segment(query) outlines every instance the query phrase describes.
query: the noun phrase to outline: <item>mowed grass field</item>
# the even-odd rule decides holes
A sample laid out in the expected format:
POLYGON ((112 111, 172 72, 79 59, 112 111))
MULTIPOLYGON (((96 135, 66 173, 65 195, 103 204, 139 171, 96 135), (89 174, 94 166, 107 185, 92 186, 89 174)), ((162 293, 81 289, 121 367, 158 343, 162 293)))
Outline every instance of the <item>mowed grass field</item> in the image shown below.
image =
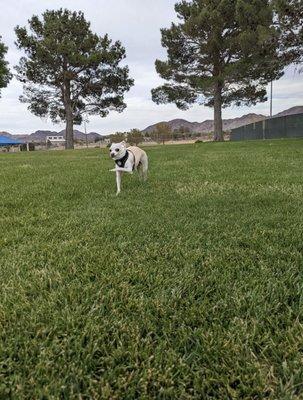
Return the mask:
POLYGON ((121 196, 115 197, 115 175, 107 170, 114 166, 105 150, 94 149, 65 152, 38 152, 0 155, 0 399, 303 399, 303 391, 303 140, 283 140, 277 141, 160 146, 146 149, 150 159, 149 181, 145 184, 138 181, 137 176, 124 176, 121 196))

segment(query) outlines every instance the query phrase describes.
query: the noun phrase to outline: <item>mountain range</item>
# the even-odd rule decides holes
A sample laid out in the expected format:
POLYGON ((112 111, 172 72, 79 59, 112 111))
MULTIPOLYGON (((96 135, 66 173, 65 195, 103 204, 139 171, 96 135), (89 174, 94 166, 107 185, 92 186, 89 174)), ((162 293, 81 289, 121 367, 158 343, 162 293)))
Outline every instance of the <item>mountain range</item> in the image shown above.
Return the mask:
MULTIPOLYGON (((170 121, 161 121, 167 123, 173 131, 183 128, 188 128, 190 132, 199 133, 205 133, 212 132, 214 128, 214 120, 206 120, 200 123, 198 122, 190 122, 184 119, 175 119, 170 121)), ((14 135, 7 132, 0 132, 0 135, 4 135, 26 142, 45 142, 47 136, 61 135, 65 136, 65 130, 61 130, 60 132, 44 130, 39 130, 29 135, 22 134, 14 135)), ((250 113, 237 118, 223 120, 223 129, 226 131, 245 125, 267 119, 269 117, 261 114, 260 114, 250 113)), ((273 117, 279 117, 296 114, 303 113, 303 106, 296 106, 279 113, 273 117)), ((103 136, 95 132, 91 132, 87 134, 87 139, 89 142, 93 142, 97 139, 102 139, 103 136)), ((74 139, 85 141, 86 137, 85 133, 78 130, 74 130, 74 139)), ((146 127, 142 132, 145 133, 149 133, 155 130, 157 123, 146 127)))
MULTIPOLYGON (((198 122, 190 122, 186 120, 182 119, 175 119, 170 121, 162 121, 169 125, 172 131, 178 130, 181 128, 187 128, 191 132, 197 133, 199 132, 203 133, 212 132, 214 129, 214 120, 206 120, 200 123, 198 122)), ((223 129, 226 131, 244 125, 266 119, 266 116, 259 114, 255 114, 251 113, 238 118, 230 119, 223 119, 223 129)), ((154 131, 157 124, 153 124, 144 129, 142 133, 149 133, 154 131)))
MULTIPOLYGON (((197 132, 206 133, 214 131, 214 120, 206 120, 200 123, 198 122, 189 122, 183 119, 175 119, 170 121, 161 121, 168 124, 173 131, 177 130, 181 128, 188 128, 190 132, 197 132)), ((241 126, 260 121, 261 121, 266 119, 270 117, 261 114, 249 113, 251 114, 243 115, 242 117, 230 119, 223 119, 223 130, 228 131, 237 128, 241 126)), ((303 106, 297 106, 286 110, 272 117, 279 117, 301 113, 303 113, 303 106)), ((154 124, 149 126, 142 131, 144 133, 149 133, 154 131, 157 124, 154 124)))
MULTIPOLYGON (((17 134, 13 135, 7 132, 0 132, 0 135, 3 135, 26 142, 45 142, 47 136, 54 136, 61 135, 65 136, 65 130, 62 130, 58 132, 54 131, 44 130, 38 130, 28 135, 24 134, 17 134)), ((86 135, 85 133, 78 130, 74 130, 74 136, 75 140, 78 140, 85 141, 87 136, 88 143, 89 142, 93 142, 97 139, 102 139, 102 135, 95 132, 91 132, 86 135)))

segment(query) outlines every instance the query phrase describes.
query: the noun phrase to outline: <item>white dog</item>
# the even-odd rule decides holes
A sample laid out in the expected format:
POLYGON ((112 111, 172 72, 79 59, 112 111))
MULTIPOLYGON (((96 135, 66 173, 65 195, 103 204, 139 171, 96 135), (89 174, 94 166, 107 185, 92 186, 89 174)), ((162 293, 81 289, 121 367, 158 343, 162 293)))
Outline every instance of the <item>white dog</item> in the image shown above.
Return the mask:
POLYGON ((117 196, 121 191, 121 177, 124 171, 132 174, 134 170, 138 170, 139 175, 144 181, 147 179, 148 163, 148 159, 147 155, 144 150, 136 146, 125 147, 127 142, 123 141, 120 143, 112 143, 109 150, 110 152, 110 157, 114 160, 116 164, 115 168, 110 170, 116 172, 117 196))

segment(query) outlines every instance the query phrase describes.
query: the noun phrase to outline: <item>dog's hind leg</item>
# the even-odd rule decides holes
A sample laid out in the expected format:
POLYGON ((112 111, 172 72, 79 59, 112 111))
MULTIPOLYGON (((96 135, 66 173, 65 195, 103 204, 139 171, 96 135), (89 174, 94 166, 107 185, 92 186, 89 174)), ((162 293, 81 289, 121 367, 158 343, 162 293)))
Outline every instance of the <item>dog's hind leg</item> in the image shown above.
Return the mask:
POLYGON ((140 162, 137 168, 138 173, 140 181, 141 180, 143 180, 143 170, 142 163, 140 162))

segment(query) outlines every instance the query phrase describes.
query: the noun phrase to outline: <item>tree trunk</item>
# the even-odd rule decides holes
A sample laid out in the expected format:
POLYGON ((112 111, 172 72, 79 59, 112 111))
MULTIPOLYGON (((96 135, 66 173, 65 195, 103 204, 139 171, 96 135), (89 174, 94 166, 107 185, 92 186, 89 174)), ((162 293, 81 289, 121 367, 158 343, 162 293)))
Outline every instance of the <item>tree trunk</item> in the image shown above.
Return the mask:
POLYGON ((224 141, 223 134, 222 111, 222 90, 219 84, 217 84, 215 89, 214 98, 214 141, 224 141))
POLYGON ((66 120, 65 141, 65 149, 74 149, 73 127, 73 112, 71 102, 70 83, 68 80, 65 84, 64 96, 65 114, 66 120))
POLYGON ((70 106, 67 106, 66 109, 66 120, 65 143, 65 149, 74 149, 73 127, 73 119, 72 110, 70 106))

